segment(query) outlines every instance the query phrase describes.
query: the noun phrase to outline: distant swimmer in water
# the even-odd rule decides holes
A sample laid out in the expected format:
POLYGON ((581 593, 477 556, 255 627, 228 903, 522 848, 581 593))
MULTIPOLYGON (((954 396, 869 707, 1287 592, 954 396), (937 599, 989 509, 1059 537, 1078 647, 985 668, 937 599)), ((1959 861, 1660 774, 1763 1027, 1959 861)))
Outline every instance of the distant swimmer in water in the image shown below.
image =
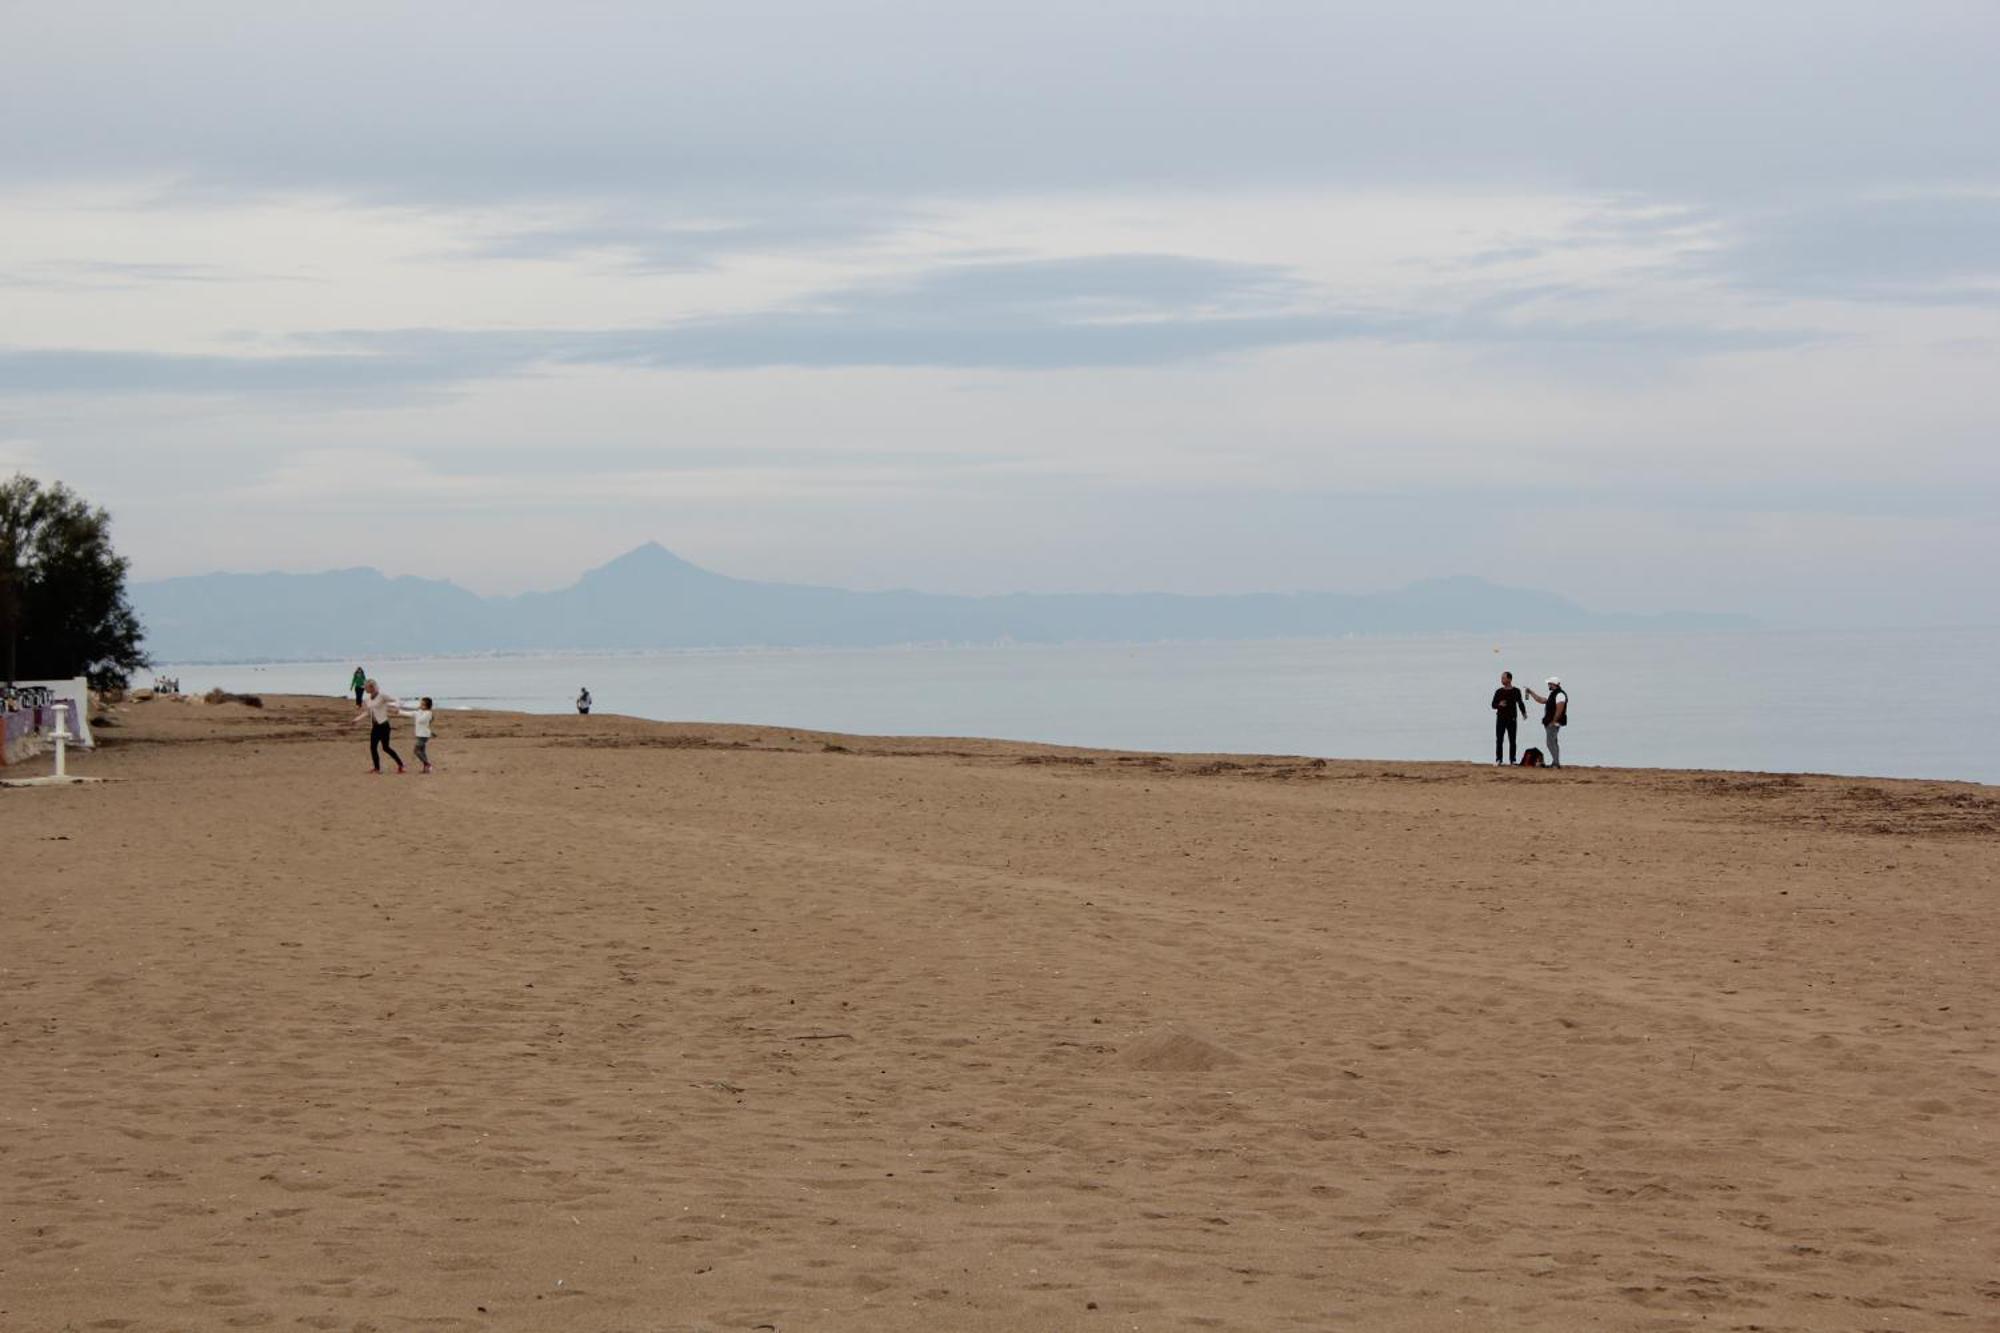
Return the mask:
POLYGON ((576 700, 576 709, 579 715, 587 715, 591 712, 592 701, 590 693, 587 687, 582 687, 576 700))

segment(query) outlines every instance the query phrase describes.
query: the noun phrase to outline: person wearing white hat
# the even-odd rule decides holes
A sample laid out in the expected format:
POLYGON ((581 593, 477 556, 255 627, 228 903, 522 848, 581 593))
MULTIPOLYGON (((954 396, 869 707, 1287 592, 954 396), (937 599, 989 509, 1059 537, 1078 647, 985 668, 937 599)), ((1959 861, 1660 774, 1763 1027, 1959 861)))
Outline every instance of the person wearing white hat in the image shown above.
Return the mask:
POLYGON ((1559 677, 1551 676, 1546 679, 1547 695, 1539 694, 1530 688, 1526 691, 1531 699, 1544 705, 1543 721, 1548 752, 1548 766, 1561 768, 1559 736, 1561 728, 1567 724, 1567 696, 1559 677))

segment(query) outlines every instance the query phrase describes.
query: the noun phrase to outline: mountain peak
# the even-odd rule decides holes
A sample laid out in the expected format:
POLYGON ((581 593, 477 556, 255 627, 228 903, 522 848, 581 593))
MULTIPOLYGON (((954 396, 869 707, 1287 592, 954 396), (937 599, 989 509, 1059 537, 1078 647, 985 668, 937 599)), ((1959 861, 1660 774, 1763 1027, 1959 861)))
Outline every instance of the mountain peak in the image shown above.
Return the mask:
POLYGON ((668 562, 683 564, 688 563, 656 540, 649 540, 608 562, 612 564, 641 561, 668 562))
POLYGON ((642 573, 655 575, 668 572, 705 574, 710 573, 677 555, 656 541, 648 541, 585 573, 582 577, 587 579, 600 575, 642 573))

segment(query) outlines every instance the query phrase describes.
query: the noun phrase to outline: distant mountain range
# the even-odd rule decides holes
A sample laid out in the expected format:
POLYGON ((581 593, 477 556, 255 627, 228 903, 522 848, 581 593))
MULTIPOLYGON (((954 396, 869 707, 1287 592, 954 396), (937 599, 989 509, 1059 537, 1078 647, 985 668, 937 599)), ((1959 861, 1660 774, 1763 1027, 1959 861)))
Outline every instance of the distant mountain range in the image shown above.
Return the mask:
POLYGON ((146 629, 146 650, 160 662, 345 659, 360 656, 747 646, 869 646, 920 643, 1224 640, 1388 633, 1748 628, 1752 622, 1738 615, 1643 615, 1592 612, 1552 593, 1502 587, 1471 576, 1429 580, 1393 592, 1366 594, 1319 592, 1212 595, 1138 594, 1025 594, 964 596, 902 591, 866 592, 738 579, 703 569, 651 542, 586 573, 567 589, 505 597, 481 597, 447 581, 388 576, 368 567, 313 574, 210 574, 134 584, 130 597, 146 629))

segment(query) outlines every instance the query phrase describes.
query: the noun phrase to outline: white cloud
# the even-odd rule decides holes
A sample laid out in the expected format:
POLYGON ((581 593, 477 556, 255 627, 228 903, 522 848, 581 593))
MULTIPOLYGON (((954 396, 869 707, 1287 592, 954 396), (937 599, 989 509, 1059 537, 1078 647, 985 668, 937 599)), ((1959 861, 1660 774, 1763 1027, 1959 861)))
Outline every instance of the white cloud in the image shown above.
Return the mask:
POLYGON ((1973 513, 2000 503, 1992 361, 2000 335, 1991 6, 1720 6, 1139 6, 744 6, 661 17, 652 7, 306 10, 244 5, 193 44, 160 14, 83 4, 21 16, 0 56, 0 113, 38 130, 2 143, 0 465, 54 470, 112 508, 142 574, 370 561, 494 588, 548 584, 648 537, 743 574, 957 588, 1370 586, 1500 564, 1556 566, 1605 605, 1728 603, 1779 615, 1832 586, 1856 609, 1943 616, 1970 596, 1955 570, 2000 562, 2000 538, 1973 513))

